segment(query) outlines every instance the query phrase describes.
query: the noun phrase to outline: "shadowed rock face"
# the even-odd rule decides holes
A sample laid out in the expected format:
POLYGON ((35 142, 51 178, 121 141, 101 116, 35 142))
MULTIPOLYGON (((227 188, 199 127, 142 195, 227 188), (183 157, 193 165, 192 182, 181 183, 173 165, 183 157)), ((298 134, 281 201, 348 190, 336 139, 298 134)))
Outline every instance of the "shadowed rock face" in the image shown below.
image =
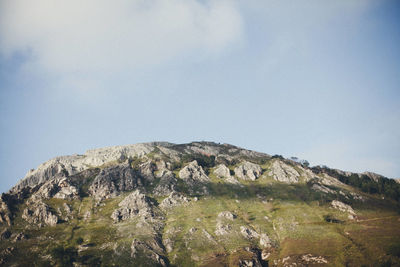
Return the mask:
POLYGON ((138 187, 143 185, 142 179, 131 167, 129 163, 124 163, 126 164, 122 164, 102 170, 95 178, 92 184, 89 189, 90 194, 94 196, 95 198, 100 199, 113 197, 125 191, 130 191, 138 187))

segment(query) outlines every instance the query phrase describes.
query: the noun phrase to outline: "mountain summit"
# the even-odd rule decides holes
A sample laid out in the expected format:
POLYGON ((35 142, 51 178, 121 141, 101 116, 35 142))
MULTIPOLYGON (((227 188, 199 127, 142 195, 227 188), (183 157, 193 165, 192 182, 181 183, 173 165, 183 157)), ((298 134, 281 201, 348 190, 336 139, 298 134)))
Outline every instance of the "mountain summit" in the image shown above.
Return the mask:
POLYGON ((332 169, 325 166, 310 167, 307 161, 251 151, 231 145, 208 142, 194 142, 187 144, 175 144, 164 142, 155 142, 90 150, 86 154, 56 157, 29 171, 24 178, 0 199, 0 266, 223 266, 400 266, 400 184, 394 180, 369 172, 359 174, 332 169))

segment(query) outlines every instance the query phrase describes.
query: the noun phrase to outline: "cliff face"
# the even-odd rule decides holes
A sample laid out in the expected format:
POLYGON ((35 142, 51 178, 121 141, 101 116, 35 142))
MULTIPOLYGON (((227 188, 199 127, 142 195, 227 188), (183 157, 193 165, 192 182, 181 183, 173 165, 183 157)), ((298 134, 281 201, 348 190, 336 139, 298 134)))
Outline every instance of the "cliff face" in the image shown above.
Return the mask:
POLYGON ((307 161, 296 161, 240 148, 231 145, 200 142, 179 145, 163 142, 155 142, 90 150, 83 155, 57 157, 42 164, 36 170, 32 170, 8 193, 2 195, 0 202, 0 229, 1 233, 0 264, 14 266, 28 264, 70 266, 170 266, 275 266, 346 265, 400 263, 398 256, 400 235, 398 194, 400 185, 393 181, 372 173, 357 174, 318 167, 310 168, 307 161), (378 191, 370 191, 376 187, 378 191))

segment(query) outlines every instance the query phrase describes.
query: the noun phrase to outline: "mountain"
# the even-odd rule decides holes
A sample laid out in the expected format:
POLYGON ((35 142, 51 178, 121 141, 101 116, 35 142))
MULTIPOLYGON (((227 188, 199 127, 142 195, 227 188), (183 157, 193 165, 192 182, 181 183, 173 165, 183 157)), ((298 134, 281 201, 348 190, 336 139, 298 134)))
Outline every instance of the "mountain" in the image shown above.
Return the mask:
POLYGON ((400 183, 373 173, 360 174, 331 169, 325 166, 310 167, 307 161, 251 151, 231 145, 208 142, 195 142, 187 144, 175 144, 164 142, 155 142, 90 150, 86 154, 57 157, 28 172, 26 176, 7 193, 2 194, 0 202, 0 266, 400 266, 400 183))

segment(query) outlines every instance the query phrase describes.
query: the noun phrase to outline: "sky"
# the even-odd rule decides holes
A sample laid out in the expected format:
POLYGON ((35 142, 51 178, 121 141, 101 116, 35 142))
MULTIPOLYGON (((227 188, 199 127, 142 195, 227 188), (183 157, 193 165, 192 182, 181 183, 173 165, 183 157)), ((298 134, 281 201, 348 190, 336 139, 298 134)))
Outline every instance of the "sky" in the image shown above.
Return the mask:
POLYGON ((82 153, 91 148, 155 141, 182 143, 204 140, 231 144, 266 153, 306 159, 313 165, 323 164, 333 168, 357 172, 372 171, 392 178, 400 177, 400 2, 395 0, 296 0, 113 0, 68 0, 0 0, 0 192, 6 192, 31 169, 54 156, 82 153))

